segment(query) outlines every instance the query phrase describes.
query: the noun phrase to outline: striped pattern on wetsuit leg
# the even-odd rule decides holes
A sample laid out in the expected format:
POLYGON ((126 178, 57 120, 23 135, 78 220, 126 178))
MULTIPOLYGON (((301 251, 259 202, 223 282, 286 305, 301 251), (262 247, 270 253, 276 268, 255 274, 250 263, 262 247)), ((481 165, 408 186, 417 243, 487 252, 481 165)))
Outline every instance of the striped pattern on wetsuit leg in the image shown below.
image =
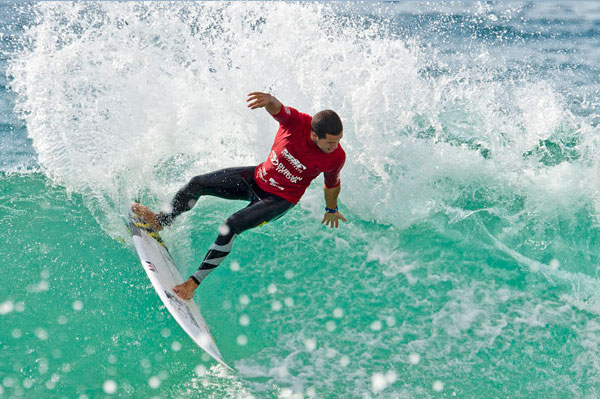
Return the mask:
POLYGON ((213 270, 224 261, 227 256, 231 252, 234 238, 238 235, 247 230, 261 225, 282 215, 294 205, 287 200, 271 195, 265 194, 264 198, 251 202, 251 204, 230 216, 220 227, 218 236, 214 243, 210 248, 207 254, 199 268, 191 277, 199 284, 213 270))
POLYGON ((233 246, 233 241, 236 236, 226 223, 223 223, 219 229, 219 235, 208 251, 202 263, 199 268, 191 277, 199 284, 227 257, 231 251, 233 246))

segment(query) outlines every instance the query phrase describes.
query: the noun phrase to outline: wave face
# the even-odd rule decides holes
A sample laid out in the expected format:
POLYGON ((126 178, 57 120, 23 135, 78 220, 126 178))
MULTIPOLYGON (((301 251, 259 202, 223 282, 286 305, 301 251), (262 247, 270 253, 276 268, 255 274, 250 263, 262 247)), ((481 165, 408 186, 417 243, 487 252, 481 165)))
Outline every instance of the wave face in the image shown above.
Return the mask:
MULTIPOLYGON (((0 222, 5 274, 0 291, 0 315, 8 327, 1 331, 0 397, 22 397, 301 398, 481 397, 598 396, 600 285, 598 277, 600 193, 598 124, 600 120, 599 47, 600 7, 591 2, 425 3, 350 3, 42 2, 1 6, 0 65, 0 222), (342 174, 341 212, 351 221, 334 232, 319 226, 323 204, 320 177, 287 217, 239 236, 232 255, 203 284, 195 297, 226 360, 239 371, 230 375, 201 353, 169 317, 145 278, 133 251, 124 216, 134 200, 165 210, 174 193, 194 175, 225 167, 257 164, 266 159, 277 125, 263 110, 251 111, 245 106, 247 92, 270 91, 286 104, 311 114, 325 108, 337 110, 344 122, 343 146, 349 156, 342 174)), ((244 203, 203 198, 163 234, 183 274, 194 271, 222 221, 244 203)))

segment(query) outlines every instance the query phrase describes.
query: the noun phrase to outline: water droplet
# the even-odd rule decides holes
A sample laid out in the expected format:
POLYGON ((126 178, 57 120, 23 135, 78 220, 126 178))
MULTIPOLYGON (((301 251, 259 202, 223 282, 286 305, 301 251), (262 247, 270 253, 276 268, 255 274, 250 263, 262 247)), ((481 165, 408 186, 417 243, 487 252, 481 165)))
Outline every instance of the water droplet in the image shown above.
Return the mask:
POLYGON ((200 377, 204 376, 207 371, 206 367, 204 365, 200 364, 198 364, 195 368, 194 370, 197 376, 200 377))
POLYGON ((344 313, 342 309, 338 307, 339 308, 335 308, 333 312, 333 316, 338 319, 343 317, 344 313))
POLYGON ((41 374, 45 374, 48 370, 48 360, 44 358, 43 358, 39 360, 38 365, 38 372, 41 374))
POLYGON ((117 392, 117 383, 113 380, 106 380, 103 385, 103 391, 107 394, 111 395, 117 392))
POLYGON ((374 331, 380 331, 382 329, 382 325, 381 321, 378 320, 372 323, 371 322, 370 328, 374 331))
POLYGON ((159 388, 161 384, 161 380, 157 377, 156 376, 152 376, 148 381, 149 386, 153 389, 155 389, 159 388))
POLYGON ((44 341, 48 339, 48 333, 44 328, 38 327, 34 332, 35 336, 40 340, 44 341))
POLYGON ((225 223, 223 223, 219 228, 218 233, 219 231, 219 235, 225 236, 229 235, 230 231, 230 227, 225 223))
POLYGON ((433 384, 433 390, 437 392, 439 392, 443 391, 444 387, 444 384, 440 381, 435 381, 433 384))
POLYGON ((420 361, 420 355, 416 353, 412 353, 410 354, 409 355, 409 360, 410 364, 415 365, 419 363, 420 361))
POLYGON ((389 385, 393 384, 397 379, 397 374, 395 371, 391 370, 387 372, 385 376, 388 384, 389 385))
POLYGON ((315 350, 316 348, 316 340, 312 338, 311 338, 304 340, 304 344, 307 351, 311 352, 315 350))
POLYGON ((244 335, 239 335, 236 340, 238 345, 243 346, 247 345, 248 341, 247 337, 244 335))
POLYGON ((239 303, 243 306, 245 306, 249 304, 250 300, 250 298, 246 295, 241 295, 239 299, 239 303))
POLYGON ((336 329, 336 325, 334 321, 329 321, 326 323, 326 327, 327 331, 332 332, 336 329))
POLYGON ((239 263, 234 261, 234 262, 231 263, 230 268, 232 271, 236 272, 240 270, 240 265, 239 263))
POLYGON ((3 386, 7 388, 14 388, 16 384, 17 380, 11 377, 5 377, 2 382, 3 386))
POLYGON ((277 291, 277 286, 273 283, 268 286, 268 293, 271 294, 275 294, 277 291))
POLYGON ((11 313, 14 309, 14 304, 12 301, 8 300, 1 304, 0 305, 0 315, 5 315, 11 313))
POLYGON ((174 341, 171 346, 171 349, 176 352, 180 351, 182 349, 182 345, 177 341, 174 341))
POLYGON ((347 367, 350 362, 349 356, 343 355, 340 360, 340 365, 343 367, 347 367))
POLYGON ((248 326, 250 322, 250 320, 248 316, 246 315, 242 315, 239 320, 239 324, 242 326, 248 326))
POLYGON ((377 393, 383 390, 387 387, 387 382, 385 376, 381 373, 374 373, 371 378, 372 387, 373 393, 377 393))
POLYGON ((72 305, 72 306, 75 311, 79 311, 83 309, 83 305, 82 301, 78 300, 75 300, 72 305))
POLYGON ((227 299, 223 301, 223 309, 228 310, 232 308, 232 304, 230 300, 228 299, 227 299))
POLYGON ((273 311, 277 311, 281 310, 282 306, 281 302, 276 300, 274 302, 273 300, 272 307, 271 305, 273 311))

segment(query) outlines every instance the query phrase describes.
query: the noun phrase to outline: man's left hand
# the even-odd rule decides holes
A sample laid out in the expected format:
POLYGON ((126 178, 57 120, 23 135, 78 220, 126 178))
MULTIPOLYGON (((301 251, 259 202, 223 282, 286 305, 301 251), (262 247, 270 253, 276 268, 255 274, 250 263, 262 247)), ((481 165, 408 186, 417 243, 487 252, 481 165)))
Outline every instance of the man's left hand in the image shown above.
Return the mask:
POLYGON ((339 226, 339 220, 341 220, 345 222, 347 222, 347 220, 339 211, 334 213, 326 212, 323 219, 321 223, 332 228, 338 228, 339 226))

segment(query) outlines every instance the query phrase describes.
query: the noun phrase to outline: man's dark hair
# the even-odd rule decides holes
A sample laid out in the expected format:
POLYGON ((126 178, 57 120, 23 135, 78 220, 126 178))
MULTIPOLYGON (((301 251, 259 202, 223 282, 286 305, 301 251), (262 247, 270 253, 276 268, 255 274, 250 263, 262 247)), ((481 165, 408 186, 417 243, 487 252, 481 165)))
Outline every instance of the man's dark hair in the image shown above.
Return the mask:
POLYGON ((342 123, 340 118, 334 111, 330 110, 324 110, 315 114, 312 119, 311 124, 311 130, 315 132, 320 139, 325 139, 327 134, 336 136, 342 133, 343 129, 342 123))

